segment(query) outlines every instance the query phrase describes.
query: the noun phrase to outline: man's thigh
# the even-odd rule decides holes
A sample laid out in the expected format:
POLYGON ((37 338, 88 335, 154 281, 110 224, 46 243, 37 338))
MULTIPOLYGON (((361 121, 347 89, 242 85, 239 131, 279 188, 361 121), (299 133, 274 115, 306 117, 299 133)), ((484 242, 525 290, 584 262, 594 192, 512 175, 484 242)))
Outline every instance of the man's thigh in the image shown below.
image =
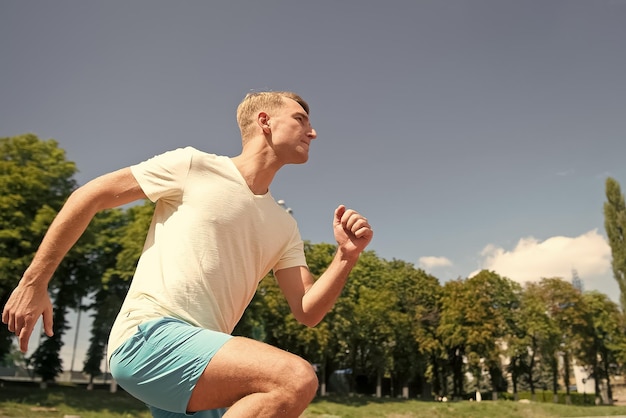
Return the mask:
POLYGON ((300 357, 264 343, 242 337, 233 337, 224 344, 213 357, 202 375, 198 380, 190 399, 188 409, 190 411, 228 407, 245 397, 252 394, 276 391, 297 391, 299 382, 305 382, 309 387, 313 378, 317 382, 312 366, 300 357))

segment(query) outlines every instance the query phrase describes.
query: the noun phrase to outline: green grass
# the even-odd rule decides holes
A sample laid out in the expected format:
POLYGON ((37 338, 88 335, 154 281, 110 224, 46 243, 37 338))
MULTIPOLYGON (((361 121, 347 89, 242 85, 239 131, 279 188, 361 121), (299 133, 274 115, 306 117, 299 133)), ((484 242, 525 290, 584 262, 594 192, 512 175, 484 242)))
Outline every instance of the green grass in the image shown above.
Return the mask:
MULTIPOLYGON (((528 404, 510 401, 484 401, 480 403, 466 401, 442 403, 407 400, 378 399, 364 396, 318 398, 308 408, 302 418, 411 418, 416 417, 439 418, 457 417, 472 418, 540 418, 626 415, 626 407, 616 406, 570 406, 547 403, 532 403, 528 404)), ((61 418, 65 415, 78 415, 82 418, 150 418, 147 407, 121 390, 112 395, 105 386, 88 392, 84 386, 72 386, 54 385, 46 389, 41 389, 35 384, 17 384, 5 382, 0 388, 0 418, 14 417, 46 417, 61 418)))
POLYGON ((112 394, 108 392, 108 387, 87 391, 85 387, 54 385, 46 389, 40 389, 38 384, 14 384, 5 382, 0 389, 0 418, 13 417, 62 417, 66 415, 78 415, 82 418, 147 418, 151 417, 144 404, 122 391, 112 394))
POLYGON ((484 401, 480 403, 465 401, 442 403, 411 400, 403 400, 377 399, 369 397, 352 397, 333 399, 316 399, 309 407, 303 417, 310 418, 329 418, 333 417, 350 418, 411 418, 415 417, 440 418, 456 417, 473 418, 538 418, 622 415, 626 416, 626 407, 608 406, 570 406, 547 403, 523 403, 512 401, 484 401))

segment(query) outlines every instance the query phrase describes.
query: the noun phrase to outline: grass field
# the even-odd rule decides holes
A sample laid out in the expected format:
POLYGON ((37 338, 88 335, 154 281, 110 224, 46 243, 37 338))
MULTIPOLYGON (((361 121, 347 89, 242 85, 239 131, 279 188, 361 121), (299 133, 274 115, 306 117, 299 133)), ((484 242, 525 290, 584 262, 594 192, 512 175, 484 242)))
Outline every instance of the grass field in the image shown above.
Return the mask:
MULTIPOLYGON (((480 418, 544 418, 559 417, 626 416, 626 407, 610 406, 570 406, 545 403, 532 403, 528 404, 510 401, 484 401, 479 403, 466 401, 441 403, 406 400, 377 399, 369 397, 356 396, 351 397, 315 399, 302 418, 367 418, 371 417, 392 418, 411 418, 416 417, 439 418, 457 417, 480 418)), ((43 390, 32 384, 5 384, 0 387, 0 418, 18 418, 45 417, 62 418, 67 415, 79 416, 83 418, 151 418, 145 406, 121 390, 114 394, 109 393, 105 388, 88 391, 83 387, 53 386, 43 390)))

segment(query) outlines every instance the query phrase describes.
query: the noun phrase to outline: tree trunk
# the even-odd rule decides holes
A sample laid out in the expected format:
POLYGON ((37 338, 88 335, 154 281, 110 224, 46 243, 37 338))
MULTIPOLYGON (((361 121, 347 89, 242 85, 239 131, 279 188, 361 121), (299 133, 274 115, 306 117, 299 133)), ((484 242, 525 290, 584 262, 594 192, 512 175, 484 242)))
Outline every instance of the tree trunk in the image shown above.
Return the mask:
POLYGON ((558 362, 556 358, 556 357, 551 360, 552 371, 553 397, 553 403, 558 403, 558 362))
POLYGON ((596 363, 593 367, 594 380, 595 402, 594 400, 595 405, 600 405, 602 402, 601 393, 600 382, 601 370, 600 366, 596 363))
POLYGON ((563 354, 564 368, 564 376, 566 392, 565 402, 567 405, 571 405, 570 383, 570 374, 569 361, 569 357, 568 353, 563 354))
MULTIPOLYGON (((535 350, 533 349, 528 369, 528 382, 530 387, 531 397, 531 401, 535 402, 536 401, 536 397, 534 381, 534 375, 533 370, 534 372, 535 356, 535 350)), ((536 342, 534 336, 533 339, 533 346, 534 348, 536 342)))
POLYGON ((607 355, 603 353, 603 363, 604 367, 603 368, 604 376, 606 380, 607 390, 607 400, 609 405, 613 405, 613 398, 612 389, 610 381, 610 376, 609 363, 607 358, 608 356, 607 355))
POLYGON ((453 374, 453 399, 457 400, 462 398, 463 394, 464 384, 463 365, 463 358, 464 350, 458 347, 453 350, 452 360, 453 374))
POLYGON ((514 401, 518 401, 519 400, 519 396, 517 386, 517 381, 518 377, 516 372, 514 372, 512 376, 513 391, 514 401))
POLYGON ((321 397, 323 397, 327 395, 326 388, 326 359, 324 359, 320 364, 320 385, 319 392, 321 397))

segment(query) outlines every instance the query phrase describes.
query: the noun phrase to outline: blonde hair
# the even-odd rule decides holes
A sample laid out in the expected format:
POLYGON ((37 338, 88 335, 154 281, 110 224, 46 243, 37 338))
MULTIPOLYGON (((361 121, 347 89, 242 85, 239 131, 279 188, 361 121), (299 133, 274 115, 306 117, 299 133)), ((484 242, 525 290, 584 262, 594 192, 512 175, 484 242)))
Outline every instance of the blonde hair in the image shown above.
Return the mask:
POLYGON ((307 114, 309 114, 309 105, 300 96, 292 92, 286 91, 269 91, 265 92, 252 92, 247 94, 237 108, 237 122, 241 133, 242 139, 246 139, 252 134, 252 128, 256 115, 261 111, 271 111, 281 107, 284 103, 284 98, 292 99, 301 105, 307 114))

